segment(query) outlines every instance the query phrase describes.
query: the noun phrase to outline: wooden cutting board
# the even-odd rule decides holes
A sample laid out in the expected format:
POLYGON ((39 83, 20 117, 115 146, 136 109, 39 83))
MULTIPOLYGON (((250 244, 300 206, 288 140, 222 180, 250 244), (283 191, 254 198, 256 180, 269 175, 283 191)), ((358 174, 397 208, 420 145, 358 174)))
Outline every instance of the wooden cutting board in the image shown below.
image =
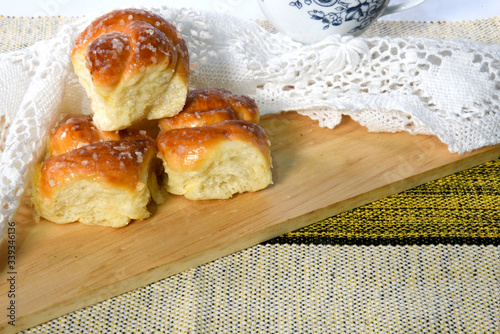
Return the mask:
MULTIPOLYGON (((58 225, 45 221, 34 223, 31 209, 23 203, 15 219, 15 270, 2 265, 2 279, 0 283, 0 303, 2 307, 0 329, 2 333, 16 332, 202 264, 339 213, 418 185, 491 160, 500 156, 500 145, 485 148, 463 155, 449 153, 448 148, 435 137, 409 134, 369 133, 361 126, 347 118, 334 130, 319 127, 316 122, 295 113, 264 116, 261 123, 266 130, 272 143, 273 169, 274 184, 263 191, 238 195, 229 200, 191 201, 179 196, 171 196, 165 205, 151 208, 154 216, 146 220, 137 221, 122 229, 84 226, 80 224, 58 225), (15 304, 15 327, 9 326, 6 309, 13 300, 15 304), (12 287, 16 294, 12 299, 7 293, 12 287), (4 278, 12 276, 15 280, 11 282, 4 278)), ((7 246, 4 241, 1 252, 2 264, 6 263, 7 246)))

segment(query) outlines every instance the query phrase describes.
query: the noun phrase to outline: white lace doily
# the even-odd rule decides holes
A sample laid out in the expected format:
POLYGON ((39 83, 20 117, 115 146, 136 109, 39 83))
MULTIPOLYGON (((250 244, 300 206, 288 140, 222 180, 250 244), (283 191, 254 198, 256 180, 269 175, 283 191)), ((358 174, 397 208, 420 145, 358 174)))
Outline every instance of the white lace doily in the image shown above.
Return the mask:
MULTIPOLYGON (((320 126, 334 128, 340 121, 342 115, 348 115, 372 131, 387 132, 407 131, 414 134, 434 134, 448 146, 450 151, 461 153, 489 145, 500 143, 500 45, 484 45, 467 40, 440 40, 427 38, 351 37, 332 37, 315 45, 303 46, 280 34, 270 33, 256 23, 221 14, 188 9, 151 8, 175 24, 188 43, 192 73, 190 83, 192 88, 219 87, 253 97, 260 106, 262 114, 294 110, 319 121, 320 126)), ((40 42, 23 50, 0 55, 0 224, 4 225, 13 215, 26 185, 30 167, 43 149, 44 139, 63 113, 90 113, 89 102, 73 71, 69 55, 75 38, 100 12, 63 26, 54 39, 40 42)))

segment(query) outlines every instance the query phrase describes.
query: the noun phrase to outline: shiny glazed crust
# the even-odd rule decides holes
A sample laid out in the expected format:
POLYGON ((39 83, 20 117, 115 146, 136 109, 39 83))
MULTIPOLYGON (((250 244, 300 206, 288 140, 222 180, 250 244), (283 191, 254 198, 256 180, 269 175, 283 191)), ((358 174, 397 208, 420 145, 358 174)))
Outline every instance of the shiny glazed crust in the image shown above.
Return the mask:
POLYGON ((78 221, 83 224, 116 227, 126 226, 132 219, 144 219, 150 216, 147 206, 151 198, 162 199, 161 189, 158 185, 155 172, 156 151, 153 143, 149 140, 139 140, 135 141, 113 141, 97 142, 50 158, 38 165, 33 180, 33 201, 38 215, 54 223, 63 224, 78 221))
POLYGON ((259 123, 260 119, 259 109, 254 100, 246 96, 233 94, 229 90, 214 88, 194 90, 188 93, 185 105, 182 111, 177 115, 173 117, 163 118, 159 120, 159 126, 161 130, 166 131, 178 128, 195 127, 209 125, 227 120, 234 120, 238 119, 252 122, 259 123))
POLYGON ((86 146, 97 142, 108 141, 116 141, 125 140, 129 141, 136 140, 147 140, 154 142, 152 138, 147 135, 145 131, 134 129, 128 129, 116 131, 102 131, 97 128, 91 118, 86 117, 80 118, 71 118, 52 130, 49 138, 48 149, 49 156, 54 156, 66 153, 71 150, 86 146))
POLYGON ((112 187, 117 187, 127 191, 132 191, 137 188, 141 178, 141 173, 148 172, 145 168, 155 154, 153 143, 148 140, 142 140, 140 141, 114 141, 98 142, 76 149, 70 151, 64 154, 52 157, 44 161, 41 167, 41 175, 38 183, 40 192, 50 198, 57 190, 58 185, 80 179, 85 179, 105 183, 112 187))
POLYGON ((156 119, 175 115, 182 109, 187 95, 189 76, 189 57, 187 45, 174 26, 159 16, 148 11, 136 9, 125 9, 113 11, 94 20, 78 37, 71 53, 71 57, 76 73, 91 99, 95 122, 98 128, 109 131, 124 129, 143 118, 156 119))
POLYGON ((241 120, 229 120, 218 123, 200 127, 182 128, 161 132, 157 139, 157 147, 159 151, 159 157, 163 159, 165 171, 168 175, 168 181, 167 190, 171 193, 184 196, 189 199, 197 200, 212 199, 224 199, 232 197, 235 193, 252 192, 260 190, 272 183, 270 145, 268 138, 264 130, 257 123, 241 120))
POLYGON ((32 178, 33 188, 32 200, 38 216, 59 224, 69 223, 78 221, 84 224, 117 227, 125 226, 133 219, 141 219, 149 217, 147 206, 152 198, 158 204, 164 203, 166 192, 163 182, 163 171, 160 160, 156 156, 155 141, 142 130, 131 129, 109 132, 98 130, 90 118, 71 118, 53 130, 50 136, 47 159, 37 166, 32 178))
POLYGON ((180 171, 192 171, 200 168, 205 164, 210 157, 212 150, 216 149, 221 142, 230 141, 237 141, 247 143, 254 146, 260 151, 262 155, 268 157, 270 156, 269 143, 268 137, 262 127, 252 122, 237 120, 226 121, 202 127, 182 128, 161 132, 157 139, 157 147, 161 155, 168 163, 170 169, 180 171))

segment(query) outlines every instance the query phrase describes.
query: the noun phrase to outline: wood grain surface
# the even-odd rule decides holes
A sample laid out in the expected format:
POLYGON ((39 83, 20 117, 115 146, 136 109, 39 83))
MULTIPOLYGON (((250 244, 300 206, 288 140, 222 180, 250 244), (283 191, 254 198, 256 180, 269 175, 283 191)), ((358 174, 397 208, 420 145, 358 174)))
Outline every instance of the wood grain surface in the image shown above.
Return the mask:
POLYGON ((448 148, 435 137, 397 133, 368 133, 365 128, 346 117, 335 130, 321 128, 309 118, 291 112, 264 116, 261 123, 269 135, 272 145, 274 184, 261 192, 241 194, 227 200, 191 201, 179 196, 170 196, 165 204, 159 207, 151 206, 153 216, 147 220, 137 221, 122 229, 84 226, 80 224, 58 225, 46 221, 34 222, 30 206, 23 202, 14 220, 16 249, 15 278, 15 298, 8 298, 10 283, 6 278, 10 271, 6 264, 7 244, 3 240, 1 249, 2 277, 0 284, 0 333, 16 332, 139 287, 254 245, 258 243, 339 213, 418 185, 491 160, 500 156, 500 145, 485 148, 462 155, 449 153, 448 148), (13 299, 15 303, 15 327, 9 325, 6 308, 13 299))

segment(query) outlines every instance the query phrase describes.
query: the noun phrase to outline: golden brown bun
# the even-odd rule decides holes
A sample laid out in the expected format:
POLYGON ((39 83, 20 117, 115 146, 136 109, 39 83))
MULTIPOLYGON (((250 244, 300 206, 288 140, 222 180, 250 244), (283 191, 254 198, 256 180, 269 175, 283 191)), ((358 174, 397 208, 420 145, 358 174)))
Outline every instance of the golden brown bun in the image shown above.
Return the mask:
POLYGON ((33 178, 33 201, 38 215, 50 221, 61 224, 79 221, 84 224, 120 227, 127 225, 132 219, 140 219, 149 217, 147 206, 151 198, 158 204, 163 203, 166 193, 162 180, 164 172, 161 166, 161 162, 156 156, 155 141, 143 131, 132 129, 109 132, 98 130, 90 118, 70 118, 51 132, 48 150, 48 158, 36 168, 33 178))
POLYGON ((257 124, 249 121, 239 120, 229 120, 218 123, 200 127, 182 128, 161 132, 157 139, 157 147, 159 151, 159 157, 163 159, 165 171, 168 175, 168 181, 167 190, 174 194, 183 195, 187 198, 196 200, 207 199, 227 199, 237 193, 258 191, 266 187, 272 182, 271 167, 270 143, 264 129, 257 124))
POLYGON ((142 219, 151 216, 146 207, 152 198, 163 200, 163 195, 157 181, 155 171, 157 167, 156 151, 153 142, 149 140, 137 140, 135 141, 112 141, 98 142, 51 157, 37 166, 33 181, 33 201, 38 215, 50 221, 61 224, 78 221, 84 224, 117 227, 125 226, 133 219, 142 219))
POLYGON ((225 89, 209 88, 190 91, 187 96, 186 102, 182 112, 173 117, 164 118, 159 120, 159 126, 161 130, 166 131, 178 128, 191 127, 196 127, 213 124, 227 120, 234 120, 238 119, 252 122, 259 123, 260 117, 259 109, 254 100, 246 96, 236 95, 225 89))
POLYGON ((153 139, 147 135, 145 131, 134 129, 127 129, 116 131, 102 131, 97 128, 91 118, 87 117, 83 117, 81 118, 71 118, 51 131, 49 139, 48 150, 49 156, 53 156, 63 154, 71 150, 92 144, 92 143, 105 141, 134 140, 148 140, 153 141, 153 139))
POLYGON ((187 45, 175 27, 161 17, 148 11, 135 9, 114 10, 94 20, 78 37, 71 53, 71 57, 75 71, 91 100, 95 123, 99 129, 108 131, 121 130, 144 118, 151 119, 173 116, 182 110, 188 92, 189 70, 189 57, 187 45))

